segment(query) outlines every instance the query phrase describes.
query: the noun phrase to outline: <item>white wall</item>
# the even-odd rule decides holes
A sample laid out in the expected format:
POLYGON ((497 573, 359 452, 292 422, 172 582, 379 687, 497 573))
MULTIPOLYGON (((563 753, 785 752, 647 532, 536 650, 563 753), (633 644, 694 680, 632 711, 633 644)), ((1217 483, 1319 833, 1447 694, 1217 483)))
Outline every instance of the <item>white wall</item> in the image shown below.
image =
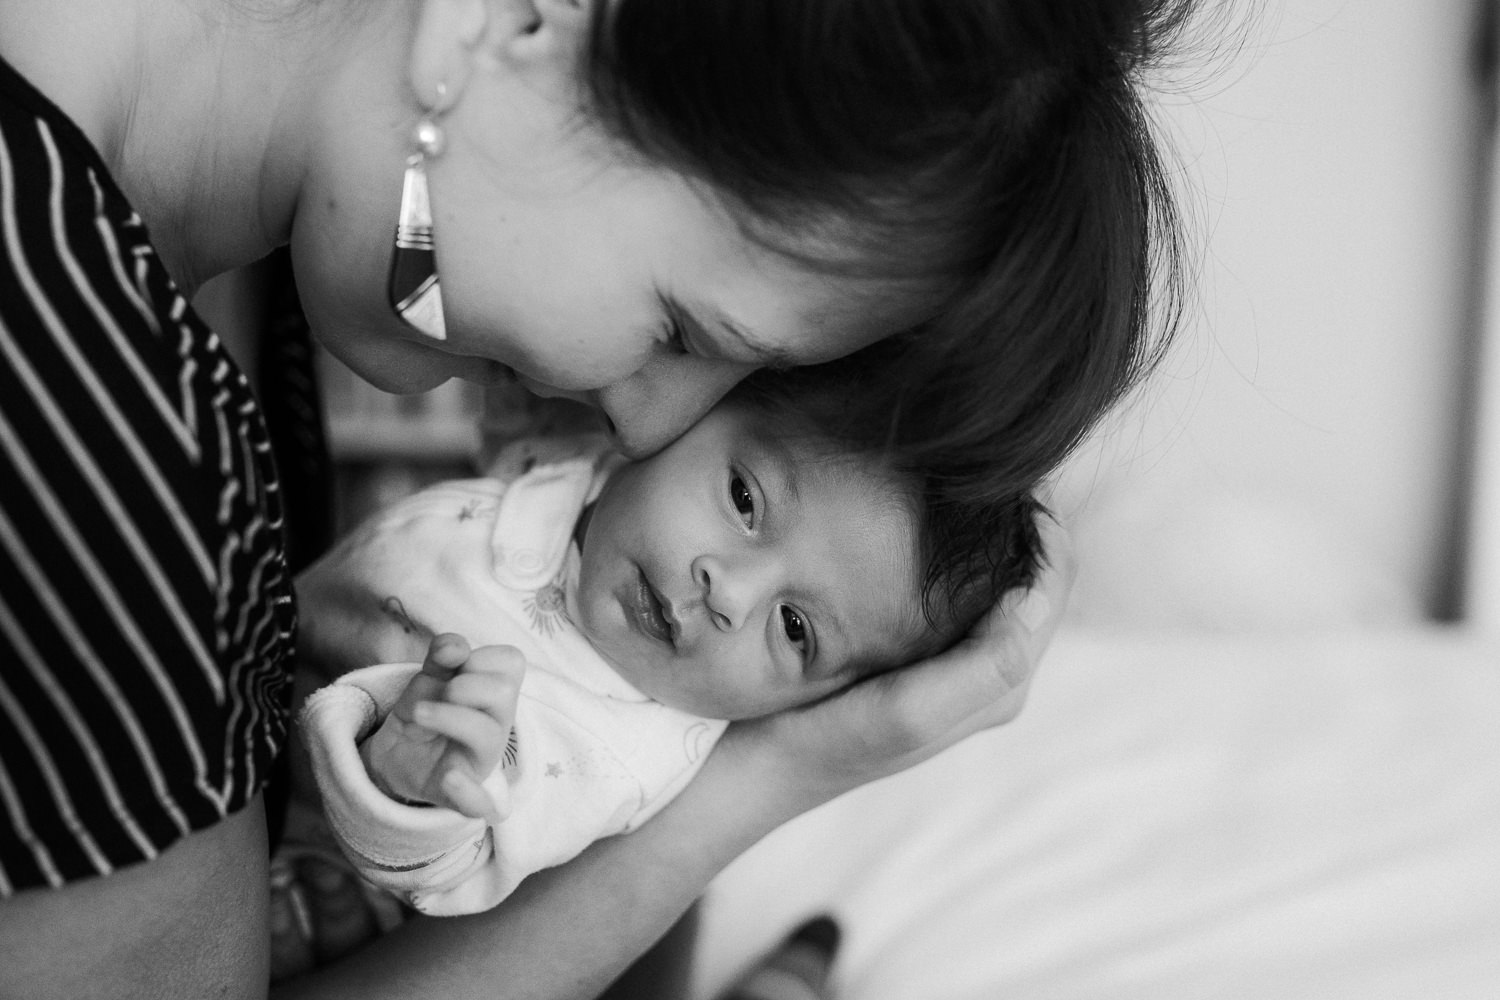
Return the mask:
POLYGON ((1461 0, 1259 0, 1259 13, 1238 27, 1244 43, 1229 61, 1165 107, 1193 191, 1187 207, 1203 253, 1198 306, 1166 371, 1102 443, 1084 450, 1064 476, 1056 506, 1071 517, 1084 564, 1073 607, 1078 620, 1114 625, 1182 622, 1213 626, 1320 624, 1418 617, 1443 601, 1450 513, 1456 472, 1453 438, 1462 335, 1467 320, 1479 114, 1469 73, 1478 4, 1461 0))

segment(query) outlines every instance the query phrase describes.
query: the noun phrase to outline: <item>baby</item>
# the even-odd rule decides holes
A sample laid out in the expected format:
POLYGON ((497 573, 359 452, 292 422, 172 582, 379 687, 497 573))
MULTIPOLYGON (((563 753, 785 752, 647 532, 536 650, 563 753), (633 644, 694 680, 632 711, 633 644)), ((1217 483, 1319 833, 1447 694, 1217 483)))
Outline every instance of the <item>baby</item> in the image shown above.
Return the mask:
POLYGON ((692 777, 729 721, 760 716, 816 700, 863 678, 936 652, 959 637, 1007 589, 1030 582, 1038 556, 1037 503, 1028 496, 984 504, 944 498, 929 476, 889 468, 877 451, 827 429, 840 389, 813 392, 773 373, 748 380, 677 441, 649 459, 631 462, 599 453, 535 466, 508 485, 489 479, 444 484, 407 498, 384 516, 404 519, 414 544, 378 567, 389 587, 388 609, 416 628, 440 634, 425 664, 391 664, 356 671, 311 696, 300 719, 332 831, 363 876, 429 915, 474 912, 497 904, 529 873, 568 860, 600 837, 633 830, 664 806, 692 777), (526 664, 512 727, 504 689, 469 646, 511 646, 526 664))

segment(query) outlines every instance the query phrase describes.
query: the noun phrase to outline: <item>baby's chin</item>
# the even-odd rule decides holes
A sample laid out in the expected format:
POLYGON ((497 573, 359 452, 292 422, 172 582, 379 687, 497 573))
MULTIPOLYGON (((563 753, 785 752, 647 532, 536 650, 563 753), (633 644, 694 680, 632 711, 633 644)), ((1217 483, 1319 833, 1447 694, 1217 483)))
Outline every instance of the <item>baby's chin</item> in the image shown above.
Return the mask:
MULTIPOLYGON (((674 685, 658 671, 647 673, 645 682, 626 676, 636 688, 653 700, 674 709, 703 718, 734 721, 758 717, 777 711, 777 706, 756 706, 743 699, 727 698, 720 692, 703 691, 674 685)), ((687 664, 678 664, 682 670, 707 670, 704 666, 695 667, 687 664)))
POLYGON ((627 652, 611 651, 596 644, 596 648, 611 667, 634 688, 651 700, 686 713, 705 718, 731 720, 748 718, 764 714, 725 698, 717 692, 704 691, 674 683, 673 673, 679 671, 688 676, 709 671, 709 665, 675 659, 669 671, 665 665, 666 655, 655 657, 633 649, 627 652))

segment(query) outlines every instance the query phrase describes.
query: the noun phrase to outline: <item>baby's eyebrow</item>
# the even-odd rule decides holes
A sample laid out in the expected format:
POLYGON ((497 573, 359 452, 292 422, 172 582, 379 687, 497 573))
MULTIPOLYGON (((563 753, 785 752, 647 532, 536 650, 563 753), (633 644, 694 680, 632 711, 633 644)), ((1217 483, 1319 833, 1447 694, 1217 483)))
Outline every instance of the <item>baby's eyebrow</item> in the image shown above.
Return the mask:
MULTIPOLYGON (((765 480, 770 479, 769 499, 776 503, 789 502, 800 507, 802 501, 800 486, 801 459, 790 442, 775 434, 759 436, 754 442, 752 452, 758 456, 752 464, 757 470, 756 474, 765 486, 765 480)), ((800 516, 800 510, 792 512, 794 516, 800 516)))
POLYGON ((792 452, 784 448, 776 448, 779 458, 778 467, 781 485, 787 497, 794 503, 800 505, 801 501, 800 484, 800 463, 792 452))

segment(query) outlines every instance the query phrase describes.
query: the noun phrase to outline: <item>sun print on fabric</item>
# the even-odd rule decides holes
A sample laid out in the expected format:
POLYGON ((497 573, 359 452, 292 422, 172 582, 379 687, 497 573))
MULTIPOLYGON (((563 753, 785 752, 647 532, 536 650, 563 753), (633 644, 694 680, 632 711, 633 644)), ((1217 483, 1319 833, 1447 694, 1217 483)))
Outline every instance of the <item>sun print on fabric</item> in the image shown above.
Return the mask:
POLYGON ((533 630, 548 637, 555 635, 566 617, 562 575, 556 578, 524 599, 523 605, 528 616, 533 630))

